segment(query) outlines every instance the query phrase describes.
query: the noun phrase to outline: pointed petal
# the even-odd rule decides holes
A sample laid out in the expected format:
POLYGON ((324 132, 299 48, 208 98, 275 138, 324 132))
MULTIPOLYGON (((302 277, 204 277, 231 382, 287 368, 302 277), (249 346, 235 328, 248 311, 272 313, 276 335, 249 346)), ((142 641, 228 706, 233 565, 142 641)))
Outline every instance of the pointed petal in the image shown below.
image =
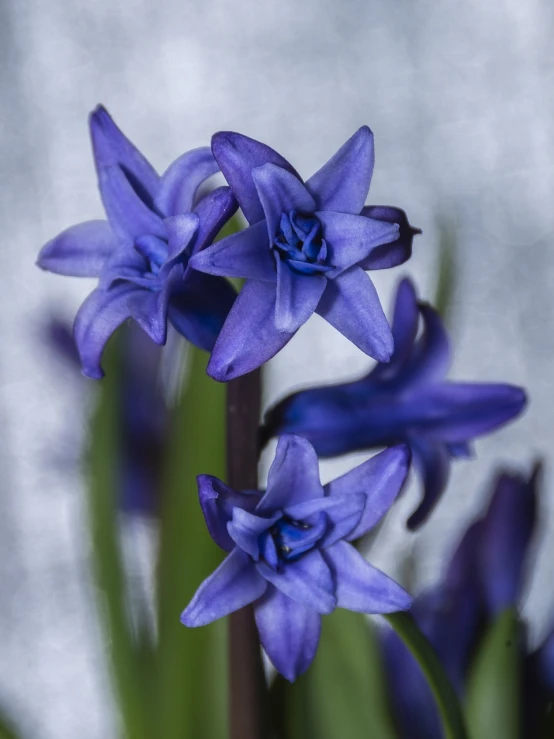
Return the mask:
POLYGON ((197 480, 200 503, 209 533, 216 544, 226 551, 232 550, 235 545, 227 530, 227 524, 231 521, 233 514, 234 507, 253 512, 260 498, 258 491, 247 491, 241 492, 233 490, 217 478, 210 475, 198 475, 197 480))
POLYGON ((288 434, 280 436, 274 459, 268 474, 267 490, 256 509, 259 513, 280 509, 306 501, 323 498, 323 489, 320 481, 318 461, 313 447, 303 438, 288 434))
POLYGON ((279 230, 282 213, 288 213, 293 210, 303 213, 313 213, 316 208, 316 203, 300 179, 286 170, 274 164, 269 163, 252 170, 252 176, 266 219, 269 238, 272 242, 279 230))
POLYGON ((374 286, 370 278, 361 268, 353 267, 332 280, 328 280, 326 288, 316 311, 320 315, 364 352, 381 362, 388 362, 393 350, 393 338, 374 286))
POLYGON ((230 188, 225 185, 212 191, 203 197, 195 206, 193 213, 199 217, 199 226, 191 253, 193 255, 211 245, 223 227, 237 210, 238 204, 230 188))
POLYGON ((234 193, 245 216, 250 224, 256 223, 264 218, 264 213, 252 176, 252 170, 267 163, 272 163, 292 173, 300 179, 293 167, 278 153, 264 144, 255 140, 237 133, 229 132, 218 132, 212 138, 212 151, 222 172, 234 193))
POLYGON ((209 147, 201 147, 185 153, 175 160, 162 175, 155 199, 155 205, 159 212, 167 216, 175 215, 191 211, 193 207, 196 193, 201 184, 209 177, 218 171, 218 166, 209 147))
POLYGON ((192 213, 186 213, 166 218, 164 222, 167 234, 167 253, 166 258, 160 271, 160 275, 163 279, 175 265, 182 258, 183 254, 197 233, 200 221, 197 215, 192 213))
POLYGON ((443 380, 448 372, 451 361, 451 348, 449 338, 438 312, 428 304, 419 303, 419 309, 424 321, 424 332, 416 344, 410 360, 402 374, 402 383, 412 386, 437 382, 443 380))
POLYGON ((351 541, 362 536, 375 526, 388 511, 396 499, 406 478, 410 466, 411 454, 409 447, 405 445, 400 445, 385 450, 338 478, 327 484, 324 489, 326 496, 337 497, 341 498, 350 495, 356 496, 363 493, 365 497, 365 503, 363 513, 358 524, 346 538, 351 541))
POLYGON ((329 547, 337 541, 347 537, 358 526, 366 504, 366 495, 361 493, 339 496, 327 497, 315 499, 287 507, 284 512, 294 520, 304 521, 315 514, 324 512, 327 525, 325 534, 320 541, 320 547, 329 547))
POLYGON ((355 214, 359 214, 363 207, 369 190, 374 164, 374 149, 373 134, 367 126, 363 126, 345 143, 327 163, 306 182, 306 186, 316 199, 318 210, 329 210, 355 214))
POLYGON ((169 299, 179 289, 183 282, 184 272, 183 266, 178 263, 169 273, 163 281, 161 290, 156 292, 144 291, 128 300, 131 315, 154 342, 159 345, 165 344, 167 336, 167 322, 169 299))
POLYGON ((333 580, 328 566, 319 550, 314 549, 295 562, 289 562, 283 567, 281 572, 277 572, 263 562, 256 563, 256 568, 263 577, 288 597, 311 608, 319 613, 331 613, 336 606, 333 580))
POLYGON ((130 316, 128 300, 142 290, 133 285, 124 283, 107 290, 98 288, 91 293, 81 306, 76 316, 74 324, 74 338, 79 353, 83 374, 93 379, 101 379, 104 375, 100 363, 101 357, 106 343, 118 326, 130 316))
POLYGON ((255 604, 255 617, 261 643, 268 657, 278 672, 291 682, 308 669, 315 656, 319 642, 321 630, 321 616, 314 610, 289 598, 277 589, 269 585, 265 595, 255 604))
POLYGON ((409 609, 412 603, 412 598, 395 582, 376 568, 369 564, 353 546, 341 540, 324 551, 324 556, 330 567, 336 584, 337 606, 353 611, 376 614, 389 613, 409 609))
POLYGON ((275 263, 269 246, 265 221, 224 238, 193 256, 190 261, 190 265, 195 269, 208 274, 275 282, 277 278, 275 263))
POLYGON ((376 247, 360 265, 365 270, 375 270, 392 268, 404 263, 412 256, 412 244, 414 236, 421 233, 420 229, 413 228, 409 223, 406 213, 398 208, 387 206, 367 206, 362 209, 361 215, 386 223, 394 223, 399 225, 398 237, 395 241, 376 247))
POLYGON ((408 520, 407 525, 410 530, 414 530, 420 527, 429 516, 446 487, 450 472, 450 456, 445 445, 437 442, 433 442, 420 439, 415 440, 411 439, 411 446, 415 461, 423 477, 423 483, 424 489, 422 502, 408 520))
POLYGON ((222 278, 206 275, 190 270, 186 274, 182 289, 171 297, 168 308, 168 317, 175 329, 197 347, 205 351, 212 350, 229 313, 232 308, 237 296, 234 288, 228 281, 222 278))
POLYGON ((272 526, 282 516, 281 511, 267 517, 261 517, 253 513, 244 510, 240 508, 236 508, 233 512, 233 516, 227 527, 229 534, 238 547, 244 551, 257 561, 260 555, 259 542, 260 536, 272 526))
POLYGON ((99 186, 104 206, 110 223, 116 235, 128 240, 133 241, 136 237, 149 234, 165 239, 166 234, 162 219, 144 203, 134 190, 124 172, 119 166, 103 167, 99 174, 99 186))
POLYGON ((181 621, 185 626, 192 627, 203 626, 234 612, 260 598, 264 593, 267 587, 267 582, 257 572, 249 556, 236 547, 225 559, 212 575, 204 581, 181 616, 181 621))
POLYGON ((117 241, 108 222, 100 220, 94 220, 78 224, 65 230, 41 248, 37 261, 37 265, 45 270, 63 275, 85 277, 98 277, 107 259, 117 247, 117 241))
POLYGON ((122 169, 140 197, 150 206, 159 184, 160 178, 152 166, 141 153, 121 131, 103 106, 99 105, 91 114, 89 118, 90 131, 96 168, 99 175, 102 169, 117 165, 122 169))
POLYGON ((282 259, 277 259, 277 286, 275 320, 276 328, 280 331, 295 332, 309 319, 316 309, 327 284, 327 279, 322 275, 306 275, 295 273, 282 259))
POLYGON ((327 262, 336 268, 326 274, 331 279, 335 277, 354 265, 361 264, 373 250, 381 245, 395 240, 398 235, 398 226, 361 216, 329 211, 319 211, 315 214, 323 227, 323 234, 328 250, 327 262))
POLYGON ((225 382, 249 372, 261 366, 276 354, 292 337, 294 333, 280 332, 275 328, 275 287, 268 283, 249 279, 243 287, 228 316, 215 345, 207 369, 208 374, 216 380, 225 382))

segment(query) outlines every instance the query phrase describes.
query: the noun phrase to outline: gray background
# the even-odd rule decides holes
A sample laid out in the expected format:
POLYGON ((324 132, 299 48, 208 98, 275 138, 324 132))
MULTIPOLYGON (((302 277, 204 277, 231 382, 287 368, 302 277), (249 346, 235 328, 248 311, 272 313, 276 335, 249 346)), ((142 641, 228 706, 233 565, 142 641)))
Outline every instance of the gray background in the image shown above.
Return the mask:
MULTIPOLYGON (((402 526, 419 493, 415 485, 396 508, 378 542, 374 561, 394 575, 404 555, 415 548, 420 588, 439 574, 443 555, 453 546, 461 526, 479 509, 495 464, 502 462, 527 466, 539 455, 549 456, 552 439, 552 386, 554 282, 554 90, 553 5, 547 0, 450 1, 422 0, 224 2, 99 0, 87 5, 66 0, 4 0, 0 5, 0 155, 2 246, 1 252, 0 451, 0 696, 21 711, 22 725, 36 739, 108 739, 116 735, 116 720, 110 707, 102 640, 94 616, 94 599, 87 573, 88 546, 83 523, 82 488, 77 469, 71 466, 83 429, 90 388, 49 356, 40 335, 45 317, 55 310, 72 316, 93 283, 45 274, 32 266, 40 245, 70 224, 100 216, 85 117, 99 101, 105 104, 123 129, 160 170, 186 149, 207 143, 215 129, 234 129, 265 141, 281 151, 308 177, 364 122, 375 132, 377 159, 369 202, 401 205, 424 231, 409 265, 375 277, 386 307, 400 274, 413 274, 424 297, 433 297, 438 249, 437 218, 446 218, 458 229, 459 249, 452 327, 455 339, 454 378, 469 380, 501 380, 527 386, 532 402, 523 420, 477 444, 478 460, 457 463, 447 495, 422 533, 410 536, 402 526)), ((316 317, 267 368, 267 401, 296 386, 356 375, 372 363, 316 317)), ((524 602, 525 613, 532 617, 534 638, 540 638, 554 609, 551 563, 554 552, 552 486, 548 473, 542 504, 543 531, 539 559, 524 602)), ((322 466, 326 479, 354 464, 360 454, 322 466)), ((130 531, 144 543, 152 531, 130 531)))

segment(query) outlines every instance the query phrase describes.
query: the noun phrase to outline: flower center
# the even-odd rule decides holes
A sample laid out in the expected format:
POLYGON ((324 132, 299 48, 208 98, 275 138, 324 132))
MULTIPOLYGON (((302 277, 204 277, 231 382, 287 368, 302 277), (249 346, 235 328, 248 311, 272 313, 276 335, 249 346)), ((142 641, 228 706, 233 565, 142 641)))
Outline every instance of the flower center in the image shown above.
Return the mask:
POLYGON ((282 569, 283 565, 287 562, 296 560, 305 553, 311 550, 324 534, 327 526, 327 519, 324 513, 320 513, 310 522, 294 520, 285 515, 280 519, 269 529, 260 535, 259 540, 260 555, 269 566, 278 571, 282 569))
POLYGON ((168 257, 168 246, 167 241, 152 235, 139 236, 135 241, 135 249, 148 262, 148 269, 151 274, 157 275, 161 267, 168 257))
POLYGON ((275 237, 273 245, 274 252, 293 270, 303 274, 321 274, 333 269, 333 266, 327 263, 327 246, 322 234, 322 228, 318 219, 313 215, 308 215, 292 210, 281 215, 279 230, 275 237))

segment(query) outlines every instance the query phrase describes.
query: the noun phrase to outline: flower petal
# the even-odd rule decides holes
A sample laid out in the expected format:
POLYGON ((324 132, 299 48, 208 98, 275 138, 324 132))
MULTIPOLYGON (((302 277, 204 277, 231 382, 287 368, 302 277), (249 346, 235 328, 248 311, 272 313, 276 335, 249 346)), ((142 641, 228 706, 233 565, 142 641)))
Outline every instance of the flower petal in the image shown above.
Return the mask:
POLYGON ((266 225, 264 221, 222 239, 211 246, 195 254, 190 261, 190 265, 195 269, 208 274, 259 280, 270 282, 275 282, 277 278, 275 263, 269 246, 266 225))
POLYGON ((374 286, 368 275, 360 267, 353 267, 332 280, 329 280, 316 312, 326 320, 364 352, 381 362, 388 362, 393 350, 393 338, 374 286))
POLYGON ((240 492, 234 490, 217 478, 210 475, 199 475, 197 478, 199 498, 200 503, 209 533, 216 544, 226 551, 230 551, 235 545, 227 530, 227 524, 231 521, 234 508, 240 508, 247 511, 253 511, 260 499, 259 491, 248 491, 240 492))
POLYGON ((108 222, 100 220, 94 220, 78 224, 67 229, 51 240, 41 249, 37 261, 38 266, 45 270, 63 275, 83 277, 98 277, 107 259, 117 247, 117 241, 108 222))
POLYGON ((213 190, 202 198, 195 206, 193 213, 199 217, 199 226, 191 253, 193 255, 209 246, 217 236, 223 227, 237 210, 238 204, 230 188, 225 186, 213 190))
POLYGON ((385 450, 338 478, 327 484, 324 488, 326 496, 341 498, 363 494, 365 498, 364 510, 358 524, 349 534, 346 538, 351 541, 362 536, 375 526, 388 511, 398 495, 407 476, 411 459, 411 453, 409 447, 405 445, 400 445, 385 450))
POLYGON ((153 198, 158 188, 160 179, 158 174, 147 160, 141 153, 121 131, 103 106, 99 105, 91 114, 89 118, 90 132, 96 169, 99 176, 102 169, 116 165, 122 168, 126 176, 141 199, 151 208, 153 198))
POLYGON ((132 241, 137 237, 147 234, 165 238, 166 234, 163 221, 154 211, 149 208, 137 194, 120 166, 104 167, 99 173, 99 186, 104 206, 110 223, 116 235, 132 241))
POLYGON ((323 235, 328 249, 327 262, 335 268, 326 275, 331 279, 342 273, 348 268, 363 262, 374 249, 397 239, 398 235, 398 224, 392 224, 357 215, 328 211, 319 211, 315 213, 323 228, 323 235))
POLYGON ((278 233, 282 214, 292 211, 298 211, 302 213, 313 213, 316 208, 316 204, 306 187, 299 178, 288 171, 274 164, 269 163, 252 170, 252 177, 265 215, 269 238, 271 243, 278 233))
POLYGON ((296 561, 285 564, 281 572, 277 572, 263 562, 256 563, 256 568, 263 577, 288 597, 311 608, 319 613, 331 613, 337 604, 334 592, 333 578, 327 564, 319 550, 314 549, 296 561))
POLYGON ((410 439, 414 459, 423 477, 424 492, 422 502, 408 520, 407 525, 410 530, 414 530, 420 527, 429 516, 446 487, 450 472, 450 456, 445 445, 440 443, 420 439, 410 439))
POLYGON ((267 588, 267 583, 257 572, 249 556, 236 547, 225 559, 212 575, 204 581, 181 616, 181 622, 187 627, 196 627, 205 625, 236 611, 261 597, 267 588))
POLYGON ((267 490, 255 511, 262 513, 282 509, 306 501, 323 498, 323 488, 320 481, 317 456, 312 446, 303 438, 289 434, 283 434, 279 439, 274 459, 268 474, 267 490))
POLYGON ((252 176, 252 170, 267 163, 272 163, 292 173, 300 179, 293 167, 278 153, 264 144, 255 140, 237 133, 229 132, 218 132, 212 138, 212 151, 222 172, 234 193, 245 216, 250 224, 256 223, 264 218, 264 213, 252 176))
POLYGON ((269 586, 265 594, 255 605, 255 618, 262 645, 268 657, 278 672, 291 682, 308 669, 315 656, 319 642, 321 630, 321 616, 313 609, 289 598, 276 588, 269 586))
POLYGON ((186 273, 184 282, 181 290, 171 296, 168 308, 168 317, 175 329, 197 347, 205 351, 212 351, 227 317, 237 297, 235 290, 229 282, 222 278, 205 275, 191 270, 186 273))
POLYGON ((186 259, 182 258, 185 251, 190 252, 189 244, 197 235, 199 229, 200 219, 195 213, 186 213, 174 216, 165 219, 164 222, 167 234, 166 258, 160 271, 160 277, 164 279, 179 260, 186 264, 186 259))
POLYGON ((196 193, 201 184, 209 177, 218 171, 218 166, 209 147, 201 147, 185 153, 175 160, 162 175, 155 199, 155 204, 158 211, 166 216, 175 215, 191 211, 193 207, 196 193))
POLYGON ((243 287, 228 316, 215 345, 207 369, 208 374, 216 380, 225 382, 249 372, 261 366, 276 354, 292 337, 294 333, 280 332, 275 328, 275 287, 267 283, 249 279, 243 287))
POLYGON ((421 233, 420 229, 414 228, 410 225, 406 214, 403 210, 389 206, 367 206, 362 209, 361 215, 369 218, 388 223, 394 223, 399 225, 398 238, 394 241, 375 248, 360 265, 365 270, 375 270, 392 268, 404 263, 412 256, 412 244, 414 236, 421 233))
POLYGON ((374 149, 373 134, 367 126, 363 126, 337 151, 329 161, 306 182, 306 186, 316 200, 318 210, 329 210, 355 214, 359 214, 363 207, 369 190, 374 164, 374 149))
POLYGON ((228 533, 238 547, 251 556, 254 560, 258 560, 260 554, 258 541, 261 534, 265 532, 283 515, 279 511, 275 514, 264 518, 238 507, 233 510, 233 516, 227 527, 228 533))
POLYGON ((402 383, 413 387, 422 384, 428 384, 444 380, 451 364, 451 350, 450 341, 440 316, 436 310, 426 303, 419 303, 419 309, 424 321, 424 329, 421 337, 416 344, 411 357, 402 374, 402 383))
POLYGON ((178 264, 172 269, 163 282, 162 289, 156 292, 144 291, 129 299, 129 307, 131 315, 154 342, 159 345, 165 344, 167 336, 167 322, 169 299, 183 281, 184 273, 182 265, 178 264))
POLYGON ((79 353, 83 374, 93 379, 100 379, 105 375, 99 363, 106 343, 118 326, 130 316, 130 311, 128 305, 129 298, 139 293, 141 289, 131 284, 124 283, 107 290, 98 288, 89 295, 81 306, 76 316, 74 324, 74 338, 79 353))
POLYGON ((343 541, 339 541, 331 547, 324 550, 324 556, 330 567, 336 584, 337 607, 345 608, 352 611, 375 614, 388 613, 409 609, 412 603, 411 597, 395 582, 376 568, 369 564, 353 546, 343 541))
POLYGON ((366 504, 366 495, 361 493, 340 496, 326 497, 303 502, 286 508, 284 512, 294 520, 304 521, 315 514, 324 512, 327 523, 325 534, 320 541, 320 546, 327 547, 339 540, 347 537, 357 526, 360 520, 366 504))
POLYGON ((309 319, 316 309, 327 284, 327 279, 322 275, 305 275, 294 272, 283 260, 277 258, 277 283, 275 325, 279 331, 295 332, 309 319))

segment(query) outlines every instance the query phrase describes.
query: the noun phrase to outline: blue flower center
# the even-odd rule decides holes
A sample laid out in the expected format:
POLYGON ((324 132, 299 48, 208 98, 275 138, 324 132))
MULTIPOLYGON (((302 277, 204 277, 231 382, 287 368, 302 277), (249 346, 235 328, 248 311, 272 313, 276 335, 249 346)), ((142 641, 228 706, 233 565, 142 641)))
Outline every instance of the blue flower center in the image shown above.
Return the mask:
POLYGON ((161 267, 168 257, 168 245, 167 241, 152 235, 139 236, 135 241, 135 250, 146 260, 148 267, 146 273, 150 272, 153 275, 157 275, 161 267))
POLYGON ((322 225, 314 215, 308 215, 292 210, 281 215, 280 225, 273 244, 274 252, 293 270, 302 274, 322 274, 333 269, 333 266, 327 263, 327 246, 322 234, 322 225))
POLYGON ((323 512, 316 516, 312 516, 310 522, 294 520, 285 515, 258 537, 261 557, 273 569, 279 571, 286 562, 293 561, 313 548, 325 533, 327 526, 327 518, 323 512))

